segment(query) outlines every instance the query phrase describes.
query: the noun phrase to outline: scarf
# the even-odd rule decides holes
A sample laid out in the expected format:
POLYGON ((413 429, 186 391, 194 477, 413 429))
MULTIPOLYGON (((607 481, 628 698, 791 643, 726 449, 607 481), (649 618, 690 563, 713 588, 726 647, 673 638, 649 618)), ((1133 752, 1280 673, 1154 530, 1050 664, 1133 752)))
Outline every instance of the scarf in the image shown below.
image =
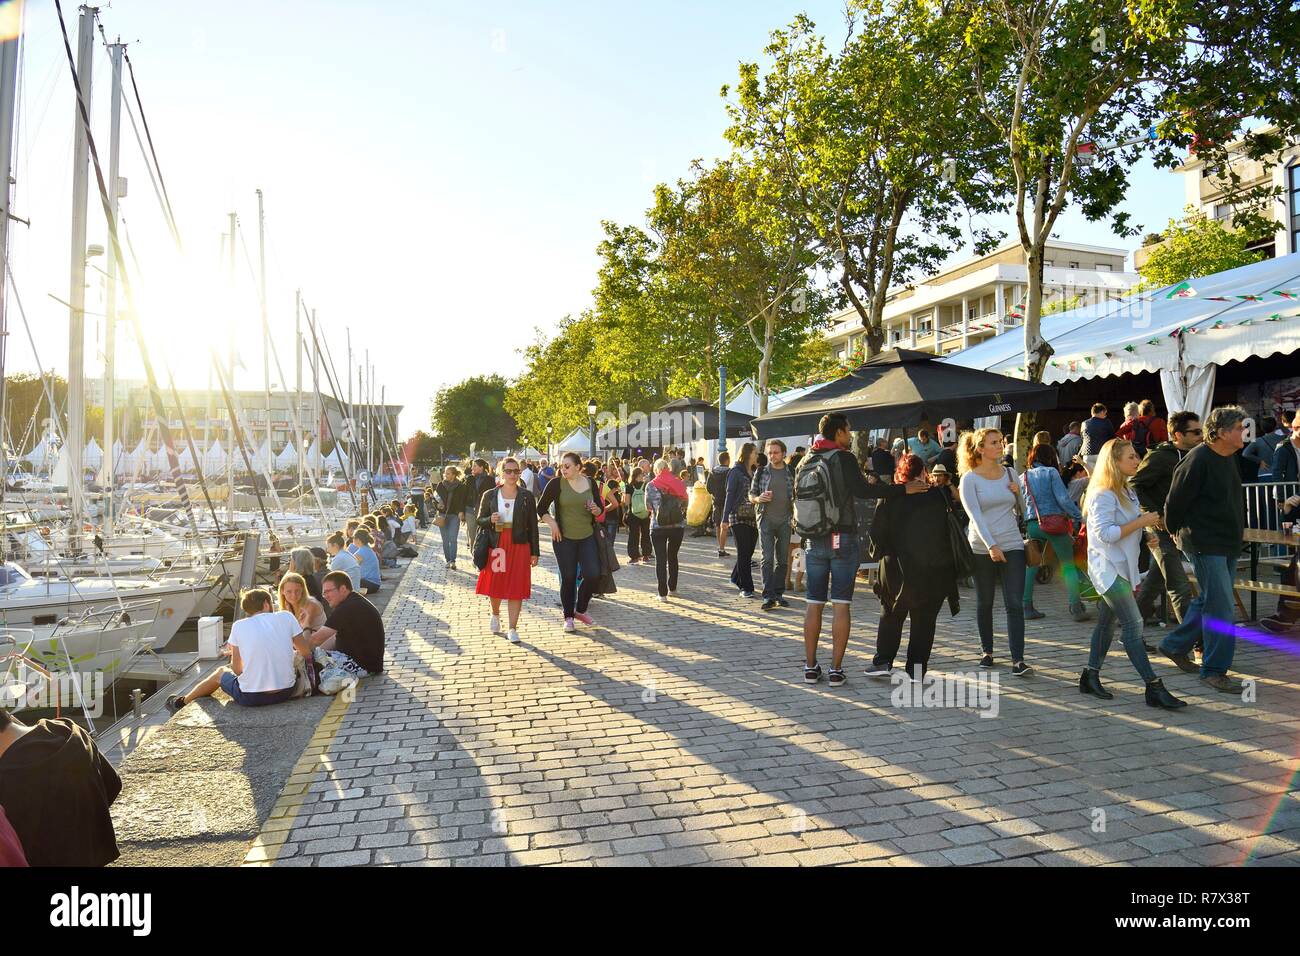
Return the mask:
POLYGON ((820 437, 814 443, 810 451, 815 452, 841 450, 835 441, 820 437))
POLYGON ((685 485, 680 479, 671 475, 668 471, 663 471, 650 482, 663 493, 670 494, 683 499, 689 499, 685 485))

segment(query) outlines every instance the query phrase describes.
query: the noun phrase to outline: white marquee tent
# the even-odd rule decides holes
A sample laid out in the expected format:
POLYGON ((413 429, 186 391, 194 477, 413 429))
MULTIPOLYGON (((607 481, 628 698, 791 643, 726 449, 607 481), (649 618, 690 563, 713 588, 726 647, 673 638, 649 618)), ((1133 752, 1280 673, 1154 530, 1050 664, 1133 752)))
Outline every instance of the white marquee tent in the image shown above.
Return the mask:
POLYGON ((23 456, 22 460, 32 466, 34 471, 42 472, 54 466, 58 456, 58 448, 51 443, 48 436, 44 436, 41 440, 30 452, 23 456))
POLYGON ((102 465, 104 457, 103 451, 93 436, 87 443, 83 451, 83 463, 86 468, 98 469, 102 465))
POLYGON ((225 469, 227 462, 227 455, 221 444, 220 440, 214 440, 210 446, 201 453, 202 466, 205 474, 215 474, 225 469))
MULTIPOLYGON (((1159 372, 1166 407, 1208 414, 1217 367, 1228 362, 1300 351, 1300 256, 1300 252, 1128 297, 1043 318, 1040 332, 1055 350, 1043 379, 1051 383, 1142 372, 1159 372)), ((1023 377, 1024 357, 1023 330, 1017 328, 944 358, 954 364, 1023 377)))
POLYGON ((580 427, 575 429, 566 437, 554 445, 554 452, 557 456, 570 451, 575 452, 585 457, 590 454, 590 437, 586 429, 580 427))
POLYGON ((299 458, 295 445, 292 441, 286 443, 284 447, 281 451, 275 458, 275 468, 278 470, 287 470, 296 468, 299 458))

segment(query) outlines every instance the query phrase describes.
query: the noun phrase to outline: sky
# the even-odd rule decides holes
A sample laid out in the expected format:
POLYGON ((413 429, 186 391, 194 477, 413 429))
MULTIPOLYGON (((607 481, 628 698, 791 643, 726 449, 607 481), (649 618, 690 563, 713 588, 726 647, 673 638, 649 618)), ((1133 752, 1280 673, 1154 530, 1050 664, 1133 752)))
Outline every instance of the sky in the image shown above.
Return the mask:
MULTIPOLYGON (((829 37, 843 35, 842 1, 466 3, 425 0, 266 0, 208 5, 186 0, 116 0, 99 14, 108 38, 126 41, 184 250, 173 245, 128 118, 122 115, 122 173, 130 184, 121 210, 140 270, 138 309, 154 366, 193 388, 207 384, 209 350, 237 342, 239 387, 262 387, 263 351, 257 288, 258 230, 256 189, 265 198, 268 315, 285 377, 293 387, 295 290, 316 313, 337 370, 344 377, 349 333, 356 365, 367 350, 387 402, 404 405, 402 435, 429 428, 430 400, 439 388, 478 374, 519 375, 524 346, 591 303, 602 220, 642 222, 656 183, 684 177, 691 160, 725 154, 722 84, 734 82, 740 61, 760 59, 769 32, 806 11, 829 37), (230 284, 219 248, 232 210, 239 218, 235 285, 230 284)), ((67 373, 68 309, 49 297, 68 298, 74 94, 53 0, 28 0, 13 211, 32 225, 13 224, 11 264, 42 366, 67 373)), ((1181 213, 1182 185, 1177 174, 1136 168, 1126 209, 1149 232, 1181 213)), ((106 165, 109 140, 109 61, 97 35, 92 101, 94 136, 106 165)), ((1060 239, 1132 249, 1134 244, 1068 210, 1055 231, 1060 239)), ((11 296, 8 374, 39 367, 11 296)), ((102 317, 87 315, 87 375, 102 375, 102 317)), ((118 375, 143 377, 135 345, 119 330, 118 375)), ((88 243, 108 242, 92 174, 88 243)), ((103 279, 91 270, 86 309, 103 312, 103 279)), ((63 4, 75 50, 76 7, 63 4)))

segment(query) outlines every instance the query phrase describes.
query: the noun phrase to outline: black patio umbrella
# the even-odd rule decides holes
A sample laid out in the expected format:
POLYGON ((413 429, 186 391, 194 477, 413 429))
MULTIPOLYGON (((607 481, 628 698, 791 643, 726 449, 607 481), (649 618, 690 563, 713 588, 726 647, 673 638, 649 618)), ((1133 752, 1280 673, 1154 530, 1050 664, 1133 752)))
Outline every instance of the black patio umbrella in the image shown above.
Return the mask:
MULTIPOLYGON (((696 440, 715 440, 719 437, 718 424, 718 407, 698 398, 682 398, 670 402, 656 410, 647 418, 641 431, 645 439, 640 445, 649 449, 674 445, 684 445, 696 440)), ((726 415, 726 437, 748 438, 751 434, 750 425, 754 417, 729 410, 726 415)))
POLYGON ((831 411, 845 414, 853 430, 915 426, 922 420, 936 423, 945 418, 977 418, 1016 412, 1056 408, 1058 390, 1053 386, 1010 378, 1004 375, 942 362, 935 354, 893 348, 874 357, 849 374, 752 421, 754 435, 760 438, 815 433, 821 416, 831 411))

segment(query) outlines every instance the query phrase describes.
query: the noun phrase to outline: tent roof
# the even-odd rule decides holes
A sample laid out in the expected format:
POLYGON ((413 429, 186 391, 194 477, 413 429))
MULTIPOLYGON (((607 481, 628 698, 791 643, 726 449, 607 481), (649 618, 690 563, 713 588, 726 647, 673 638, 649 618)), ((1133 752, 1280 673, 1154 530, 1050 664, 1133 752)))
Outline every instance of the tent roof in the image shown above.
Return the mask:
MULTIPOLYGON (((1179 368, 1180 348, 1184 367, 1219 365, 1257 355, 1288 354, 1300 349, 1300 254, 1290 254, 1186 282, 1188 288, 1176 295, 1179 286, 1167 286, 1125 298, 1042 318, 1041 334, 1056 350, 1043 376, 1047 383, 1179 368)), ((1024 330, 1016 328, 944 358, 944 363, 1023 377, 1024 330)))
POLYGON ((754 433, 760 438, 794 434, 813 434, 822 415, 833 410, 844 413, 853 429, 916 426, 923 418, 935 422, 945 417, 964 418, 1056 407, 1055 387, 1013 379, 997 374, 945 364, 933 354, 893 348, 874 356, 851 373, 828 383, 762 417, 753 420, 754 433))

